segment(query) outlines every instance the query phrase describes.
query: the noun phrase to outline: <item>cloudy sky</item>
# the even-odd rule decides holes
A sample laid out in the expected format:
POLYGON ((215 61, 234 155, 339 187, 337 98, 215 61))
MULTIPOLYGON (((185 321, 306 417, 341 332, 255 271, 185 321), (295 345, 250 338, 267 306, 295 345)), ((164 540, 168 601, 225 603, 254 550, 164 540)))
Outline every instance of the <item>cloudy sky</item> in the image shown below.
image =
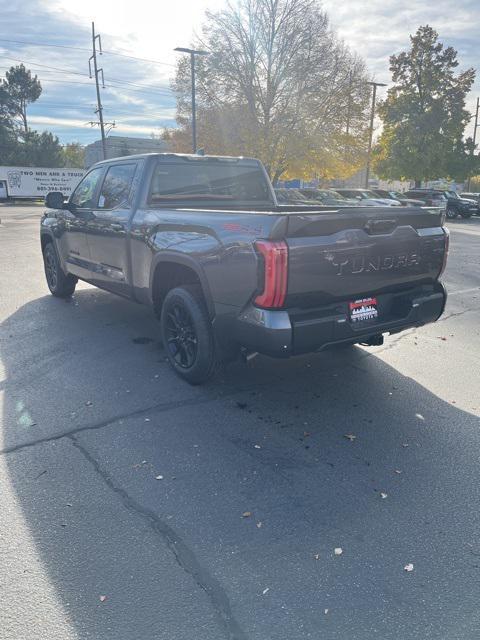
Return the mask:
MULTIPOLYGON (((74 141, 87 143, 99 138, 98 128, 93 128, 87 123, 95 118, 95 86, 88 76, 88 61, 91 51, 91 20, 95 21, 97 31, 101 34, 104 53, 99 59, 104 72, 106 86, 102 91, 105 121, 117 123, 114 134, 147 137, 165 126, 174 124, 175 101, 169 87, 175 60, 174 46, 190 46, 195 33, 199 31, 206 8, 217 9, 225 4, 225 0, 129 0, 23 0, 19 2, 0 0, 0 74, 21 61, 42 79, 43 91, 41 98, 29 108, 29 124, 33 129, 54 131, 63 143, 74 141)), ((365 58, 372 74, 379 82, 389 82, 388 56, 408 46, 408 37, 419 25, 429 23, 438 30, 442 41, 458 49, 461 69, 478 64, 478 0, 435 0, 341 0, 324 0, 323 6, 328 13, 333 27, 349 46, 365 58)), ((480 89, 478 80, 470 100, 472 108, 480 89)))

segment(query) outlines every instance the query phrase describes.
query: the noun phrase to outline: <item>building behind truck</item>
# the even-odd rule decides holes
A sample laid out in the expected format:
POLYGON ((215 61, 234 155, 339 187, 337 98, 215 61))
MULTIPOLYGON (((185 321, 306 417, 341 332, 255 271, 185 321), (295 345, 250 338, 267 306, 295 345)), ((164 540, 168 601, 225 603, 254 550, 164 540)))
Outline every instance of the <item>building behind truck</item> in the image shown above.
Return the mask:
MULTIPOLYGON (((168 146, 166 142, 158 138, 137 138, 111 135, 105 139, 106 159, 108 159, 145 153, 159 153, 169 151, 168 146)), ((102 140, 98 140, 85 147, 85 167, 88 168, 94 164, 104 159, 103 154, 102 140)))

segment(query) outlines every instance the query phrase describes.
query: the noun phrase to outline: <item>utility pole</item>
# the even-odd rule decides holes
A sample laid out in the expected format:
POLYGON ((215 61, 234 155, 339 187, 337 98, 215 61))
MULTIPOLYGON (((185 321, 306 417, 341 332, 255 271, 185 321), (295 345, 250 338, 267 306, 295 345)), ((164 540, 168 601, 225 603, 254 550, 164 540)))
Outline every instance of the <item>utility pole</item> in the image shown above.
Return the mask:
POLYGON ((191 97, 192 119, 192 147, 194 155, 197 151, 196 128, 196 105, 195 82, 195 55, 209 55, 209 52, 200 50, 194 50, 189 48, 177 47, 174 51, 190 54, 191 70, 191 97))
POLYGON ((369 138, 367 156, 367 160, 365 180, 365 189, 369 187, 370 168, 371 158, 372 141, 373 135, 373 129, 375 113, 376 93, 377 87, 382 87, 387 85, 385 83, 371 82, 367 82, 367 84, 373 87, 371 116, 370 119, 369 138))
POLYGON ((103 109, 101 101, 99 81, 99 75, 101 72, 102 80, 102 87, 105 88, 104 81, 103 69, 97 67, 97 59, 96 44, 97 38, 99 45, 99 53, 102 54, 101 36, 99 34, 95 35, 95 26, 93 21, 92 24, 92 45, 93 53, 89 60, 89 74, 91 79, 92 77, 91 61, 93 60, 93 74, 95 78, 97 99, 97 109, 94 113, 98 113, 102 143, 103 159, 106 159, 107 155, 106 150, 106 140, 104 123, 103 118, 103 109))
MULTIPOLYGON (((473 138, 472 157, 474 156, 475 147, 476 143, 476 136, 478 125, 479 127, 478 120, 479 115, 480 97, 479 99, 477 96, 475 121, 473 138)), ((468 177, 467 186, 467 192, 471 191, 470 190, 471 184, 471 176, 468 177)))

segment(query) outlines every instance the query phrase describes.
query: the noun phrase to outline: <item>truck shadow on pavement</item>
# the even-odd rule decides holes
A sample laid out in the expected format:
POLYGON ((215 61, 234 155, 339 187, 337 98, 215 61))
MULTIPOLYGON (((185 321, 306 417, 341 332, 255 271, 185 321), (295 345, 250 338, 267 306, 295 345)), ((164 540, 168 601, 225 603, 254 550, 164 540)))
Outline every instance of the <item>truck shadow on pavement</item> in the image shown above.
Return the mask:
POLYGON ((8 575, 2 577, 8 593, 21 597, 23 616, 8 618, 5 637, 32 637, 126 639, 210 640, 215 638, 287 640, 322 637, 331 639, 466 638, 480 625, 477 603, 480 574, 478 455, 480 419, 448 403, 359 347, 286 361, 258 358, 249 365, 235 364, 208 386, 193 388, 178 380, 168 367, 158 341, 158 328, 148 310, 92 288, 81 288, 69 303, 46 296, 24 305, 0 326, 3 400, 2 487, 4 515, 3 552, 11 556, 8 575), (411 562, 413 573, 403 570, 411 562))

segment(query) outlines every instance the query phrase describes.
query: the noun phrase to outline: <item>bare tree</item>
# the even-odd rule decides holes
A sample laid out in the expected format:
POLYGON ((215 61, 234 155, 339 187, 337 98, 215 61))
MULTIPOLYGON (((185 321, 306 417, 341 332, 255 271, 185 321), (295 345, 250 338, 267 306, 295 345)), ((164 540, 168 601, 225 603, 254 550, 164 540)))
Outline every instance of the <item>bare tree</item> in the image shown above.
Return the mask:
MULTIPOLYGON (((354 148, 365 129, 368 98, 364 65, 335 36, 329 27, 328 19, 316 0, 239 0, 238 4, 229 3, 225 9, 216 13, 208 12, 198 45, 209 50, 212 54, 197 61, 198 137, 209 152, 245 154, 261 157, 274 181, 286 171, 322 173, 332 161, 338 167, 338 158, 346 159, 345 146, 350 147, 349 160, 355 157, 354 148)), ((190 115, 190 81, 187 60, 180 60, 173 86, 177 96, 177 118, 180 129, 167 135, 180 148, 187 140, 190 115)))

